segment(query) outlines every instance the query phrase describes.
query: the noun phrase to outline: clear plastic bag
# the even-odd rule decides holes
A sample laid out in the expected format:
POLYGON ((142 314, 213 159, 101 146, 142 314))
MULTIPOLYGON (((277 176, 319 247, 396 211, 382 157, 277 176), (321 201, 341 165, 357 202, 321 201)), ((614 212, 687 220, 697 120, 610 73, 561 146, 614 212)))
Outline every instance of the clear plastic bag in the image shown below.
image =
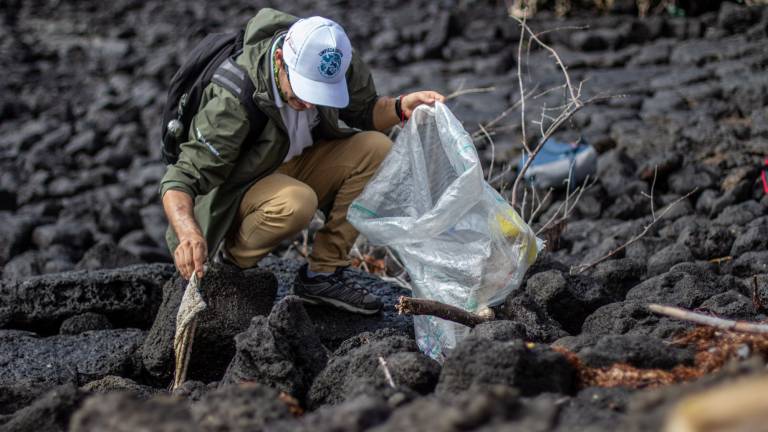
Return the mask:
MULTIPOLYGON (((536 258, 540 244, 532 230, 506 201, 484 180, 481 165, 471 137, 444 104, 436 103, 434 107, 424 106, 417 108, 394 144, 392 150, 361 194, 350 206, 347 218, 371 243, 390 247, 398 256, 410 275, 415 297, 431 299, 472 311, 499 304, 514 290, 518 288, 525 272, 536 258)), ((467 327, 434 317, 418 316, 414 320, 417 342, 422 352, 439 361, 469 331, 467 327)))

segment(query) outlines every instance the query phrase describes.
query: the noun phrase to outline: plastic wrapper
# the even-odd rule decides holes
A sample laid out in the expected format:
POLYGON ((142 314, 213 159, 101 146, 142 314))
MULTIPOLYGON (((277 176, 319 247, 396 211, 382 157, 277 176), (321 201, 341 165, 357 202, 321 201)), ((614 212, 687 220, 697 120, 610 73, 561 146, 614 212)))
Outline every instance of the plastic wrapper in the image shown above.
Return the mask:
MULTIPOLYGON (((410 275, 415 297, 431 299, 473 312, 502 303, 511 292, 519 287, 524 274, 536 258, 540 243, 531 229, 501 195, 485 182, 477 152, 470 136, 445 105, 436 102, 435 107, 423 106, 418 107, 395 142, 391 151, 362 193, 350 206, 347 219, 373 244, 387 246, 397 255, 410 275)), ((440 362, 468 331, 467 327, 431 316, 415 316, 414 321, 417 343, 424 353, 440 362)))

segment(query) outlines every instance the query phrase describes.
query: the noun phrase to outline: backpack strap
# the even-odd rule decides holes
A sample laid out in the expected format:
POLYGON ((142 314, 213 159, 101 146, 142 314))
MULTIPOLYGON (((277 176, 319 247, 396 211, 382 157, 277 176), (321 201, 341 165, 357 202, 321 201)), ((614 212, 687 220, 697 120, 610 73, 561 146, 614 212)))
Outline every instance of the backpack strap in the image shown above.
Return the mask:
POLYGON ((216 70, 211 81, 221 86, 237 97, 247 112, 250 124, 250 134, 260 133, 266 124, 267 118, 265 114, 258 109, 253 100, 253 95, 255 91, 255 86, 245 68, 235 62, 233 57, 228 57, 216 70))

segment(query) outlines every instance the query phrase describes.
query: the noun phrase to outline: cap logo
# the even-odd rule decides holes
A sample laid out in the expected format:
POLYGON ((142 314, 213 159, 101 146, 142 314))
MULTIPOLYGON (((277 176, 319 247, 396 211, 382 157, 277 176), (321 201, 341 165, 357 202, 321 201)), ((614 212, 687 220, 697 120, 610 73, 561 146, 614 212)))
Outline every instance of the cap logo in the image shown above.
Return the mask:
POLYGON ((321 59, 318 68, 319 72, 324 76, 328 78, 332 78, 338 74, 341 69, 343 52, 336 48, 326 48, 319 53, 321 59))

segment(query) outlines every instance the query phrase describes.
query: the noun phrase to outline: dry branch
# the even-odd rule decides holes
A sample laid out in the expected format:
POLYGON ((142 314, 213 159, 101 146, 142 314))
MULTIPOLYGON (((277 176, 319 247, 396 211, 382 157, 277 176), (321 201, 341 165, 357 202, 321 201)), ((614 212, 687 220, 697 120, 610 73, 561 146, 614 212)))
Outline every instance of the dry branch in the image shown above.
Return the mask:
POLYGON ((445 97, 445 100, 453 99, 464 95, 471 94, 492 92, 496 90, 496 88, 492 86, 487 87, 463 89, 459 89, 451 93, 445 97))
POLYGON ((730 331, 760 334, 768 334, 768 324, 762 324, 742 321, 723 319, 694 312, 681 308, 656 304, 648 304, 648 309, 655 313, 686 321, 730 331))
POLYGON ((432 300, 423 299, 401 296, 396 307, 399 314, 412 315, 430 315, 464 325, 469 327, 473 327, 484 322, 490 321, 495 317, 491 314, 486 314, 482 315, 466 311, 460 308, 432 300))
POLYGON ((664 218, 665 215, 680 202, 685 199, 686 199, 699 189, 695 188, 669 205, 664 210, 658 217, 654 217, 650 223, 644 227, 644 229, 625 243, 612 250, 604 256, 591 263, 573 267, 571 269, 571 274, 581 273, 592 268, 616 255, 618 253, 645 236, 657 222, 664 218))
POLYGON ((580 99, 581 84, 576 91, 571 82, 567 69, 558 53, 538 37, 525 22, 525 18, 521 19, 511 16, 521 25, 521 36, 518 48, 518 80, 520 88, 522 112, 521 111, 522 144, 527 157, 523 166, 513 184, 511 192, 511 205, 516 208, 517 200, 517 192, 520 184, 530 166, 549 138, 585 104, 580 99), (541 136, 532 151, 528 145, 525 134, 525 94, 521 74, 521 51, 525 33, 529 34, 529 40, 535 41, 538 45, 551 53, 561 70, 565 80, 565 86, 570 96, 570 100, 563 108, 562 112, 555 118, 548 116, 542 110, 542 117, 540 122, 541 136), (552 120, 545 131, 544 125, 545 119, 552 120))

